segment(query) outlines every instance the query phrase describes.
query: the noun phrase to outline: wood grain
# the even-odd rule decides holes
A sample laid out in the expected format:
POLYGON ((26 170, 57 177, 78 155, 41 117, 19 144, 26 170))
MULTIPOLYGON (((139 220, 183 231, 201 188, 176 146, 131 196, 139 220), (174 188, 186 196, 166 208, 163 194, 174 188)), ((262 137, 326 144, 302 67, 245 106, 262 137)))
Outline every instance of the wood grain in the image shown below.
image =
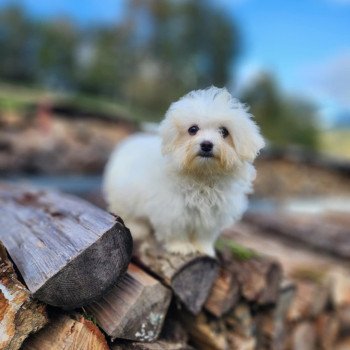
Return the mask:
POLYGON ((42 304, 32 299, 28 290, 18 280, 12 265, 8 258, 5 250, 0 242, 0 349, 5 350, 18 350, 23 342, 30 333, 37 331, 47 323, 46 307, 42 304))
POLYGON ((80 316, 73 318, 66 315, 59 315, 52 320, 50 324, 41 331, 29 338, 22 347, 22 350, 84 350, 110 350, 105 338, 99 329, 90 321, 80 316))
POLYGON ((160 247, 154 239, 148 238, 147 241, 135 247, 134 252, 134 258, 137 263, 141 265, 144 269, 149 271, 154 274, 173 290, 174 294, 188 310, 194 314, 198 314, 207 298, 218 273, 219 266, 217 260, 208 256, 200 254, 181 255, 168 253, 160 247))
POLYGON ((129 230, 119 221, 109 214, 80 199, 52 191, 43 191, 32 188, 0 184, 0 237, 17 267, 28 288, 36 298, 52 305, 67 308, 75 308, 97 299, 110 289, 125 272, 130 259, 132 248, 132 241, 129 230))
POLYGON ((171 299, 171 291, 154 278, 143 271, 134 264, 130 264, 126 275, 101 299, 84 308, 90 314, 94 317, 101 328, 113 339, 118 338, 148 342, 155 341, 160 334, 171 299))

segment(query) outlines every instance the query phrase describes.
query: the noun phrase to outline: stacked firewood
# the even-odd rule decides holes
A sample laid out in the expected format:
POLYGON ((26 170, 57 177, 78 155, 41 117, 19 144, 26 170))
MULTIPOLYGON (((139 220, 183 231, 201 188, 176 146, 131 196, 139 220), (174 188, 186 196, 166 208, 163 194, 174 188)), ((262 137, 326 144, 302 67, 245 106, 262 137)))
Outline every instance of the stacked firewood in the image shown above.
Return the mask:
POLYGON ((44 350, 49 349, 111 349, 116 350, 139 349, 151 350, 218 349, 287 349, 346 349, 346 336, 350 323, 350 281, 338 265, 331 283, 320 258, 315 260, 319 273, 295 268, 299 260, 308 264, 301 256, 296 257, 294 248, 279 249, 281 256, 270 257, 275 250, 264 243, 266 238, 256 233, 256 225, 245 223, 226 233, 217 243, 218 259, 198 254, 183 256, 168 254, 151 238, 133 247, 130 234, 123 221, 80 199, 52 192, 0 184, 0 239, 6 248, 0 250, 0 349, 44 350))

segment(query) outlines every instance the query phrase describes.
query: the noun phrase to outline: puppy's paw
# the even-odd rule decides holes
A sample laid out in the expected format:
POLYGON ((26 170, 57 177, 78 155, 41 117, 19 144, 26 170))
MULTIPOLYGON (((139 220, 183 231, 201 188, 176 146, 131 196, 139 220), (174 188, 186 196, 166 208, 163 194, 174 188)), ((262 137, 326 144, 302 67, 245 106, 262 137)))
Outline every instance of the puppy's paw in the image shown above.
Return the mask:
POLYGON ((151 233, 151 227, 145 222, 141 220, 131 220, 126 222, 127 226, 129 229, 132 236, 133 240, 138 241, 143 241, 147 239, 147 237, 149 237, 151 233))
POLYGON ((194 253, 198 251, 198 248, 192 244, 188 242, 178 241, 174 241, 170 242, 166 242, 168 243, 164 244, 164 247, 168 252, 176 254, 186 255, 194 253))
POLYGON ((197 248, 197 251, 204 254, 215 258, 216 256, 215 250, 213 245, 214 244, 205 242, 206 243, 201 242, 196 244, 197 248))

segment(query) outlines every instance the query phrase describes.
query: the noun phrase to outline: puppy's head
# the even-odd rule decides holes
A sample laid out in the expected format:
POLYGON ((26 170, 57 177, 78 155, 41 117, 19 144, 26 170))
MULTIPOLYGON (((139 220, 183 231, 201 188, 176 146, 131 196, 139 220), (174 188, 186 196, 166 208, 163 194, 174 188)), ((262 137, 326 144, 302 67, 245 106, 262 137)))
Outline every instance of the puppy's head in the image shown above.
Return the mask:
POLYGON ((232 172, 244 162, 252 162, 265 142, 259 132, 258 126, 251 120, 251 116, 245 107, 230 95, 226 89, 212 87, 204 90, 193 91, 186 95, 176 102, 172 103, 161 125, 160 130, 162 141, 162 152, 170 158, 173 163, 179 170, 195 174, 218 174, 223 173, 228 174, 232 172))

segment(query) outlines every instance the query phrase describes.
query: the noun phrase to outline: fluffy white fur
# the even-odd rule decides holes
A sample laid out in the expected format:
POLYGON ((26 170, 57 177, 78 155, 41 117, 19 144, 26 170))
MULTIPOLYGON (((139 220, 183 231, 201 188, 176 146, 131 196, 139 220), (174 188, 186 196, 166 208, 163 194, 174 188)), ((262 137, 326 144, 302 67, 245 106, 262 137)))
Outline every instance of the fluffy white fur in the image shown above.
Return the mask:
POLYGON ((257 126, 252 120, 246 108, 230 95, 226 89, 212 87, 204 90, 192 91, 170 106, 160 126, 160 135, 152 135, 140 134, 132 136, 118 146, 112 155, 106 167, 104 177, 104 193, 110 211, 116 213, 122 217, 133 234, 138 236, 148 228, 153 228, 156 237, 168 251, 184 254, 199 251, 210 255, 214 254, 214 243, 223 228, 227 227, 240 218, 247 206, 247 195, 251 190, 251 184, 256 175, 252 163, 264 143, 257 126), (202 141, 209 141, 214 145, 211 158, 201 156, 201 146, 202 141), (190 135, 188 131, 194 124, 200 128, 195 135, 190 135), (224 126, 230 134, 225 138, 219 130, 224 126))

